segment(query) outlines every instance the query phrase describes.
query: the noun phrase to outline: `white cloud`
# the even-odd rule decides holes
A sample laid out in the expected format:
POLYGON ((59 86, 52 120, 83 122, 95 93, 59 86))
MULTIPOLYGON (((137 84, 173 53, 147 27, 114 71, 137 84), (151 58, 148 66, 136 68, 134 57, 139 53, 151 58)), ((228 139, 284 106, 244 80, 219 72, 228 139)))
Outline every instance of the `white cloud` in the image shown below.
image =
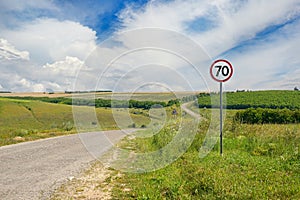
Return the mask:
POLYGON ((76 71, 82 64, 84 59, 93 51, 96 46, 96 32, 78 23, 69 21, 59 21, 55 19, 48 19, 38 19, 30 23, 24 23, 21 27, 13 29, 0 29, 0 36, 4 38, 0 40, 0 58, 4 61, 1 67, 3 72, 0 76, 5 87, 13 91, 43 91, 50 89, 62 91, 67 89, 71 89, 76 75, 76 71), (23 49, 27 51, 18 50, 23 49))
POLYGON ((55 74, 56 75, 63 75, 63 74, 74 77, 79 69, 83 66, 84 62, 80 60, 76 57, 72 57, 68 56, 62 61, 58 61, 54 63, 50 64, 48 63, 42 67, 44 68, 44 69, 55 74))
POLYGON ((293 24, 287 25, 277 34, 269 37, 269 41, 260 41, 259 44, 254 44, 239 52, 235 52, 229 56, 235 65, 235 75, 231 83, 233 87, 248 89, 254 88, 259 89, 291 89, 297 85, 300 85, 299 77, 299 68, 300 62, 298 54, 300 45, 300 31, 294 28, 300 26, 300 22, 294 22, 293 24))
POLYGON ((125 29, 132 29, 150 27, 160 28, 172 30, 177 31, 183 31, 185 27, 184 23, 193 20, 198 17, 206 14, 207 10, 210 5, 208 0, 197 0, 199 1, 191 0, 184 1, 182 0, 178 0, 164 3, 152 1, 149 2, 145 9, 137 10, 129 5, 119 15, 119 17, 122 21, 125 29))
POLYGON ((43 82, 46 86, 44 87, 51 89, 55 91, 73 90, 74 84, 76 80, 78 71, 91 73, 89 68, 85 65, 83 61, 82 61, 76 57, 73 57, 67 56, 64 60, 58 61, 51 64, 48 63, 44 65, 42 71, 41 69, 44 79, 43 77, 43 82))
POLYGON ((17 29, 11 30, 0 30, 0 35, 5 38, 13 44, 18 48, 29 50, 32 60, 36 62, 41 65, 63 59, 67 56, 77 57, 83 61, 91 52, 96 46, 96 32, 87 27, 75 22, 69 21, 59 21, 55 19, 38 19, 30 23, 27 23, 17 29))
POLYGON ((252 1, 247 1, 241 5, 234 2, 236 1, 225 1, 215 2, 219 12, 219 26, 216 28, 203 34, 194 34, 196 39, 204 46, 213 57, 236 46, 240 42, 250 39, 256 36, 256 34, 270 26, 280 24, 294 17, 295 14, 299 13, 299 1, 295 0, 289 0, 285 1, 277 0, 271 2, 267 1, 254 0, 252 1), (232 12, 233 8, 237 8, 236 12, 232 12))
POLYGON ((298 0, 285 0, 287 1, 276 0, 271 3, 266 0, 241 1, 225 0, 220 1, 194 0, 179 0, 163 3, 149 3, 144 10, 134 10, 134 7, 128 6, 119 16, 123 23, 125 30, 129 30, 138 28, 155 27, 177 31, 189 35, 206 48, 210 55, 213 57, 233 47, 241 41, 253 38, 258 32, 271 25, 279 24, 293 17, 299 13, 300 4, 298 0), (188 24, 203 17, 210 18, 216 27, 206 30, 205 24, 200 23, 196 30, 192 29, 196 27, 187 28, 188 24))
POLYGON ((23 78, 18 82, 23 86, 29 88, 30 88, 31 84, 32 85, 29 81, 24 78, 23 78))
MULTIPOLYGON (((129 7, 120 14, 120 18, 123 22, 124 28, 119 31, 126 30, 149 27, 156 27, 174 30, 187 35, 192 38, 206 49, 209 55, 214 58, 228 51, 226 58, 232 61, 236 68, 234 77, 228 84, 230 89, 235 89, 240 87, 262 89, 288 89, 287 84, 278 79, 283 77, 285 82, 290 82, 289 86, 294 84, 299 79, 295 78, 288 79, 286 74, 296 74, 295 63, 299 63, 299 33, 300 29, 299 23, 293 23, 290 28, 287 24, 282 29, 284 31, 278 31, 272 36, 265 36, 266 38, 260 40, 253 40, 259 33, 267 28, 285 23, 290 20, 295 19, 299 14, 300 2, 297 0, 289 0, 285 1, 277 0, 271 2, 266 0, 240 1, 229 0, 213 1, 178 0, 165 3, 161 2, 147 5, 143 10, 135 10, 134 7, 129 7), (246 41, 254 41, 248 46, 244 46, 244 51, 231 50, 246 41), (209 19, 213 26, 207 29, 207 24, 201 21, 202 18, 209 19), (192 24, 199 19, 199 23, 192 24), (282 70, 283 67, 286 71, 282 70)), ((167 43, 173 41, 169 39, 160 39, 161 43, 167 43)), ((153 36, 149 34, 150 41, 153 36)), ((130 39, 128 43, 133 44, 130 39)), ((138 37, 134 42, 138 42, 138 37)), ((209 79, 209 75, 205 76, 209 79)))
MULTIPOLYGON (((271 2, 267 0, 238 1, 232 0, 192 0, 156 1, 152 0, 142 10, 129 5, 118 15, 122 24, 111 40, 101 43, 96 51, 96 32, 88 27, 73 21, 44 18, 20 21, 12 28, 1 28, 1 18, 0 24, 0 56, 2 60, 11 61, 2 67, 6 74, 0 74, 2 87, 18 90, 46 90, 50 88, 54 90, 71 90, 78 70, 82 66, 77 84, 82 89, 95 89, 99 80, 104 77, 105 81, 98 88, 112 89, 116 86, 116 82, 120 81, 117 89, 125 91, 129 88, 158 88, 151 83, 153 80, 179 90, 188 88, 182 81, 188 80, 192 84, 205 90, 205 78, 209 85, 216 85, 209 77, 208 69, 210 62, 208 54, 213 58, 223 55, 233 62, 236 70, 233 79, 227 84, 229 89, 243 88, 248 89, 256 88, 267 89, 287 88, 299 81, 299 72, 296 66, 300 64, 298 56, 300 41, 300 27, 298 22, 286 25, 275 33, 259 40, 255 38, 257 34, 269 27, 283 24, 299 15, 300 2, 296 0, 275 0, 271 2), (186 62, 185 58, 197 67, 196 71, 186 62), (241 47, 245 41, 249 41, 249 45, 244 45, 242 49, 231 49, 241 47), (160 32, 153 29, 142 29, 149 27, 161 28, 160 32), (204 80, 199 80, 198 69, 203 76, 204 80), (152 71, 142 68, 146 65, 153 69, 152 71), (173 76, 168 76, 167 70, 174 72, 173 76), (146 80, 150 85, 141 87, 146 80), (164 28, 175 32, 163 31, 164 28), (140 50, 132 52, 135 48, 140 50), (113 65, 108 66, 113 60, 113 65), (83 63, 88 57, 87 62, 83 63)), ((20 1, 14 0, 0 8, 0 13, 6 13, 4 6, 9 11, 15 11, 19 12, 29 8, 61 11, 50 1, 42 1, 36 5, 31 1, 20 1)), ((75 12, 81 9, 73 8, 75 12)))
POLYGON ((40 83, 36 83, 32 81, 26 79, 26 78, 22 78, 16 82, 17 87, 18 85, 18 90, 16 91, 20 91, 35 92, 42 92, 46 91, 44 84, 40 83))
MULTIPOLYGON (((44 85, 40 83, 36 83, 35 81, 32 81, 26 78, 22 77, 18 75, 15 75, 11 74, 9 79, 8 86, 11 89, 9 90, 20 92, 20 91, 31 92, 41 92, 45 91, 44 85)), ((3 81, 2 77, 1 78, 3 81)))
POLYGON ((131 91, 138 87, 148 89, 152 87, 142 87, 144 83, 149 82, 149 83, 156 82, 163 85, 168 85, 174 90, 192 90, 191 88, 199 89, 201 86, 205 86, 205 81, 201 80, 201 73, 207 73, 206 65, 202 63, 209 61, 209 57, 202 48, 189 38, 176 32, 158 29, 140 29, 124 32, 114 35, 114 37, 100 44, 96 51, 87 59, 86 64, 93 70, 92 73, 81 73, 77 81, 81 80, 77 90, 83 86, 83 80, 89 80, 86 84, 90 87, 99 89, 106 88, 116 91, 131 91))
POLYGON ((21 51, 16 49, 13 45, 8 42, 7 40, 3 39, 0 38, 0 61, 3 60, 29 60, 29 52, 25 51, 21 51))

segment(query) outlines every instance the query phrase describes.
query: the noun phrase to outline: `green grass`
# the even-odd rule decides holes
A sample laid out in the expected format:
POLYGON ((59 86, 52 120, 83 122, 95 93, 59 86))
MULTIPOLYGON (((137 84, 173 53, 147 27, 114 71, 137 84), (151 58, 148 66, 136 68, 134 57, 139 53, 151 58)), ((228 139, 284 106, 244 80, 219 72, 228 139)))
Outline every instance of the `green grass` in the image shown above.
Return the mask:
POLYGON ((0 115, 1 119, 0 124, 0 145, 4 145, 19 142, 19 141, 13 139, 17 137, 21 137, 20 141, 27 140, 31 140, 45 137, 49 134, 49 135, 61 132, 72 131, 73 124, 71 108, 63 105, 56 105, 39 102, 18 100, 14 100, 0 99, 0 115), (52 133, 46 133, 50 131, 54 131, 52 133))
MULTIPOLYGON (((123 173, 114 184, 113 193, 113 199, 300 199, 300 124, 292 124, 278 125, 274 124, 254 125, 234 123, 232 119, 236 111, 227 111, 227 117, 224 129, 224 154, 221 158, 219 154, 219 148, 217 144, 209 155, 201 160, 199 157, 199 149, 201 145, 208 126, 208 121, 204 121, 200 125, 199 132, 196 136, 194 141, 186 153, 172 164, 164 168, 153 172, 137 174, 131 173, 123 173)), ((172 137, 172 127, 167 133, 165 128, 153 138, 129 140, 122 144, 125 148, 129 141, 132 149, 133 146, 136 152, 141 152, 150 151, 166 144, 171 139, 164 136, 168 134, 172 137)))
MULTIPOLYGON (((66 134, 76 133, 76 129, 73 117, 72 106, 58 104, 54 104, 31 100, 0 98, 0 146, 44 138, 66 134)), ((129 128, 127 127, 133 123, 126 121, 120 124, 117 124, 110 108, 97 108, 95 109, 98 122, 101 127, 101 130, 107 130, 123 128, 129 128)), ((133 122, 137 128, 143 125, 147 125, 150 120, 146 111, 136 109, 136 111, 129 114, 133 122)), ((114 114, 120 118, 129 118, 127 110, 117 109, 114 114)), ((78 108, 80 112, 93 112, 93 108, 82 106, 78 108)), ((92 124, 92 121, 88 122, 92 124)))

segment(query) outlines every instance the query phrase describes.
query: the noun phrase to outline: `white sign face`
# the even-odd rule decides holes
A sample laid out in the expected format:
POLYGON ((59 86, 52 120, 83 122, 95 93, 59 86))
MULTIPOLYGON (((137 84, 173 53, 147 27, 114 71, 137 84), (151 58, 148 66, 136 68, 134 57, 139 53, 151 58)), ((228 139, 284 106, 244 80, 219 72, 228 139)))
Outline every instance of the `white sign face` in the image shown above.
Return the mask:
POLYGON ((216 81, 219 82, 225 82, 229 80, 232 77, 233 73, 233 68, 230 62, 226 60, 224 60, 220 59, 222 60, 217 60, 211 65, 210 70, 211 77, 216 81))

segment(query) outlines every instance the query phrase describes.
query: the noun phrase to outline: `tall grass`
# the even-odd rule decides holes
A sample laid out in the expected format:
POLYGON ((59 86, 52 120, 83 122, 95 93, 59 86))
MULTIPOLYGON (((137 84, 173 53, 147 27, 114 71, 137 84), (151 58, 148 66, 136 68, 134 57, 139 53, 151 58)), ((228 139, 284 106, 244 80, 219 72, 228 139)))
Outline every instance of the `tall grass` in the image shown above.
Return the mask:
MULTIPOLYGON (((234 111, 228 111, 224 129, 224 155, 220 157, 218 144, 215 146, 210 154, 203 159, 200 160, 198 151, 201 145, 210 121, 204 121, 199 126, 199 131, 190 147, 186 153, 172 164, 162 169, 152 172, 139 174, 125 173, 119 178, 115 184, 113 191, 114 198, 119 199, 300 199, 300 124, 296 124, 274 125, 275 124, 257 125, 241 124, 233 121, 234 111)), ((169 142, 172 135, 172 123, 167 126, 160 133, 151 138, 130 140, 131 146, 134 146, 135 151, 146 151, 159 148, 169 142)))

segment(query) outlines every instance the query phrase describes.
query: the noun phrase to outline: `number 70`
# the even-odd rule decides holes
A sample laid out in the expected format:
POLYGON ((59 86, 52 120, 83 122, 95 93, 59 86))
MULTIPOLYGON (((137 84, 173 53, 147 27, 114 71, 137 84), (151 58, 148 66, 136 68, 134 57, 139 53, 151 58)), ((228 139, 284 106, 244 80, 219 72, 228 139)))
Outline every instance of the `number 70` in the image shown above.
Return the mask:
POLYGON ((221 72, 224 77, 225 75, 225 77, 229 75, 229 71, 230 71, 229 67, 225 65, 226 66, 222 66, 218 65, 220 66, 216 66, 214 67, 218 69, 218 70, 216 74, 217 78, 219 76, 220 72, 221 72))

